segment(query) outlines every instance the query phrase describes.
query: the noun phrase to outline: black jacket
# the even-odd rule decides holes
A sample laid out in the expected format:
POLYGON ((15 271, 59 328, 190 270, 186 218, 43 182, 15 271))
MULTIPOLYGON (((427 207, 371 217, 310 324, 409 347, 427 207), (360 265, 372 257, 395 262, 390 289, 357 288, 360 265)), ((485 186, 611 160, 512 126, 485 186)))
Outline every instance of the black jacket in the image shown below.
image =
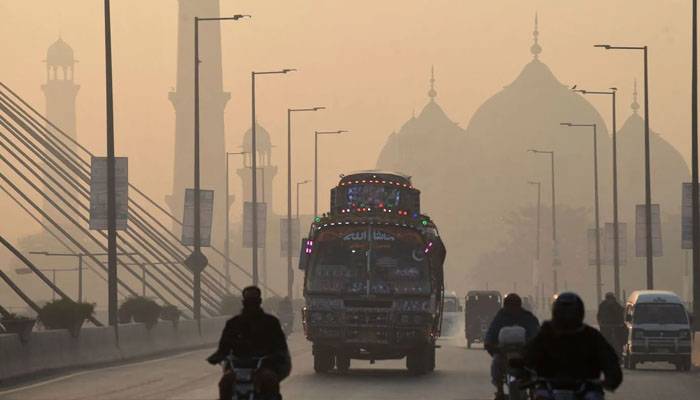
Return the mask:
POLYGON ((598 330, 587 325, 574 332, 561 333, 556 331, 550 321, 545 321, 536 337, 527 344, 525 351, 525 361, 527 366, 535 370, 538 376, 558 380, 597 380, 603 372, 607 389, 612 390, 616 389, 622 382, 622 373, 616 352, 608 343, 598 330))
POLYGON ((249 308, 244 307, 240 315, 235 316, 227 322, 222 334, 217 351, 207 359, 211 363, 221 362, 230 353, 240 358, 269 356, 269 359, 265 366, 275 371, 280 379, 287 377, 291 371, 291 359, 284 334, 277 318, 264 312, 261 307, 249 308))
POLYGON ((608 300, 606 299, 600 304, 598 309, 597 318, 599 325, 622 325, 624 322, 624 309, 617 301, 613 300, 608 300))
POLYGON ((527 340, 532 339, 537 333, 539 329, 539 321, 532 313, 524 309, 513 311, 502 308, 496 315, 490 325, 484 341, 486 350, 492 355, 496 352, 498 345, 498 337, 501 329, 505 327, 514 326, 522 326, 526 331, 526 336, 527 340))

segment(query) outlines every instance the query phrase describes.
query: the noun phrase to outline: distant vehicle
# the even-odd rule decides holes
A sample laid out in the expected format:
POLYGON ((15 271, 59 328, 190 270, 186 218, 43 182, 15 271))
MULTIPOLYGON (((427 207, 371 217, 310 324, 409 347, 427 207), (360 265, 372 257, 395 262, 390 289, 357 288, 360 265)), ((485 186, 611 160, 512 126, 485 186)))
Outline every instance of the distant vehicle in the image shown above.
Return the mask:
POLYGON ((625 324, 629 333, 627 342, 623 350, 623 358, 625 367, 629 369, 635 369, 638 363, 664 361, 674 364, 677 370, 688 371, 691 367, 691 329, 689 315, 679 296, 672 292, 655 290, 641 290, 632 293, 626 303, 625 310, 625 324))
POLYGON ((499 291, 469 291, 465 298, 465 337, 467 341, 467 347, 471 348, 472 344, 478 342, 483 343, 486 333, 491 322, 502 305, 502 297, 499 291))
POLYGON ((410 177, 400 174, 376 171, 367 171, 342 176, 338 186, 332 189, 330 213, 316 218, 312 224, 307 238, 302 241, 299 268, 304 271, 304 296, 306 303, 302 317, 305 335, 313 344, 314 370, 320 374, 336 368, 340 373, 349 370, 351 359, 377 360, 406 358, 406 366, 411 373, 418 374, 434 371, 436 342, 441 318, 444 287, 443 267, 446 251, 434 222, 420 211, 420 192, 411 185, 410 177))
POLYGON ((444 337, 457 335, 462 326, 463 312, 463 308, 460 302, 460 298, 453 292, 445 295, 443 300, 442 313, 442 319, 440 332, 440 336, 444 337))

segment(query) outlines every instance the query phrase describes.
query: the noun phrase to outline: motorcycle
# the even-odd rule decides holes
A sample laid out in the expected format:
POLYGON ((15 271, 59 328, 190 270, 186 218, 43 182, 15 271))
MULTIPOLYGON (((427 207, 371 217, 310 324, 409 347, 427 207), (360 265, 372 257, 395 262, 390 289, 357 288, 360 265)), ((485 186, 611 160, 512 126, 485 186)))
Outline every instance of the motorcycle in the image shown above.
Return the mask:
MULTIPOLYGON (((519 326, 503 327, 499 332, 499 352, 505 365, 504 371, 505 373, 502 382, 507 387, 508 391, 507 398, 504 393, 500 398, 506 398, 510 400, 524 400, 530 398, 529 389, 521 387, 529 376, 529 372, 524 368, 523 351, 526 341, 526 332, 524 328, 519 326)), ((499 389, 499 394, 502 389, 502 385, 499 389)))
POLYGON ((268 357, 239 358, 233 355, 229 355, 222 363, 223 370, 231 370, 235 375, 235 382, 232 400, 262 400, 255 391, 254 378, 255 372, 261 368, 263 361, 268 357))
POLYGON ((596 399, 604 399, 604 394, 600 380, 558 380, 543 378, 537 378, 521 385, 524 388, 529 388, 533 390, 533 394, 538 398, 550 400, 583 400, 587 399, 589 394, 593 392, 599 393, 599 397, 593 397, 596 399))

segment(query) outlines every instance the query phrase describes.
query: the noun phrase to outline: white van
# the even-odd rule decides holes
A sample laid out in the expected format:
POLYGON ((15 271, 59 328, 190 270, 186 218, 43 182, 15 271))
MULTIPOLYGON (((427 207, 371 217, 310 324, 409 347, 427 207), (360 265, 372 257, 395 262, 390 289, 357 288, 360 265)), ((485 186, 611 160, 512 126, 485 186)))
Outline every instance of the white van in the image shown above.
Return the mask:
POLYGON ((444 337, 454 336, 460 334, 463 326, 463 309, 458 296, 453 292, 445 293, 443 300, 443 309, 441 327, 441 336, 444 337))
POLYGON ((689 315, 679 296, 672 292, 655 290, 642 290, 633 292, 629 297, 625 307, 625 322, 628 332, 628 337, 623 353, 625 367, 629 369, 635 369, 638 363, 662 361, 674 364, 677 370, 686 371, 691 368, 691 329, 689 315))

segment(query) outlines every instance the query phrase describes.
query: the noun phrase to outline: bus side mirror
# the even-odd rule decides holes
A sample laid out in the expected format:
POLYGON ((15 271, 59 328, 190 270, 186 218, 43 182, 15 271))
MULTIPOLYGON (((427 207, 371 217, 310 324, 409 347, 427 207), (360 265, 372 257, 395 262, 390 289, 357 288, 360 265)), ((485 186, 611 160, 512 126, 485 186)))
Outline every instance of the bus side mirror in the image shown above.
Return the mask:
POLYGON ((309 261, 313 246, 313 241, 307 238, 303 238, 301 241, 299 260, 299 270, 304 271, 309 261))

